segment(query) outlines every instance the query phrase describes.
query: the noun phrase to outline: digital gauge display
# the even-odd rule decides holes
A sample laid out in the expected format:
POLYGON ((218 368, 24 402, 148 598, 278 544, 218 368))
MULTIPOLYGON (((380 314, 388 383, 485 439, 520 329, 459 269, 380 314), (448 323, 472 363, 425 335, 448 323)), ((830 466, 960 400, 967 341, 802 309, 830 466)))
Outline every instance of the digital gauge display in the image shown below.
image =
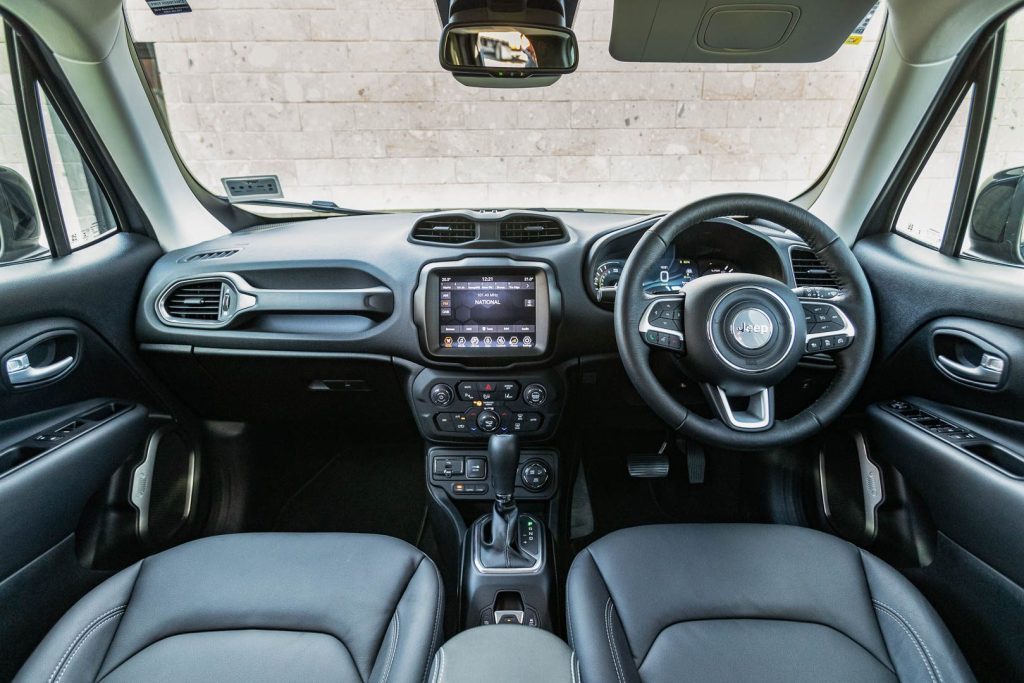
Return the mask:
POLYGON ((644 293, 651 295, 678 293, 684 285, 700 276, 694 260, 678 257, 675 248, 670 248, 656 266, 648 273, 643 282, 644 293))

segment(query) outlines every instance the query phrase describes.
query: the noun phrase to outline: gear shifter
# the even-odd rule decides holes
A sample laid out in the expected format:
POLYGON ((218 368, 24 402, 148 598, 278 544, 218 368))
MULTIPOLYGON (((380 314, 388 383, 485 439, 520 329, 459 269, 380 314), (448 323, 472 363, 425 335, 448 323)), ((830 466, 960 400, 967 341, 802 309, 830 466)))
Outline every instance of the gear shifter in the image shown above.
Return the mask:
POLYGON ((490 569, 505 569, 528 568, 535 564, 535 559, 523 553, 519 546, 519 513, 514 497, 515 481, 519 460, 519 449, 517 437, 513 434, 491 435, 488 444, 488 458, 491 475, 491 484, 495 492, 495 502, 489 523, 485 522, 480 550, 480 560, 483 566, 490 569))

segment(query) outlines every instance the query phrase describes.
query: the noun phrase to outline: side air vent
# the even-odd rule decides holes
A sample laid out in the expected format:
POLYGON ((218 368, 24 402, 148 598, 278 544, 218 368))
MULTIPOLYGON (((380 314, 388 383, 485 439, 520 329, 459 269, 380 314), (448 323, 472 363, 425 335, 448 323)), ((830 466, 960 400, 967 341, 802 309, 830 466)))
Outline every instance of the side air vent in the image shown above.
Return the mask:
POLYGON ((187 262, 204 261, 227 258, 239 252, 238 248, 231 250, 227 250, 204 252, 191 255, 181 260, 181 262, 187 262))
POLYGON ((531 244, 564 240, 565 233, 561 224, 554 220, 540 217, 516 216, 502 221, 500 225, 500 240, 518 244, 531 244))
POLYGON ((477 224, 469 218, 458 216, 437 217, 421 220, 414 227, 410 238, 416 241, 439 244, 463 244, 473 241, 477 236, 477 224))
POLYGON ((226 306, 228 292, 233 291, 228 284, 219 280, 189 281, 172 287, 162 299, 159 305, 161 316, 170 322, 178 322, 188 324, 215 324, 219 322, 222 311, 226 306))
POLYGON ((794 248, 789 252, 797 286, 838 287, 838 282, 820 259, 810 250, 799 248, 794 248))

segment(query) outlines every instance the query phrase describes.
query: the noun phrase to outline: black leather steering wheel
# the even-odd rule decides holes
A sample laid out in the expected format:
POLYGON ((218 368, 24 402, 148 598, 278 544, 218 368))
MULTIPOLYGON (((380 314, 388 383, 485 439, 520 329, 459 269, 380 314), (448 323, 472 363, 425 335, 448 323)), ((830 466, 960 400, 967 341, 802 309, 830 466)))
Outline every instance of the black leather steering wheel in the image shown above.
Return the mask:
POLYGON ((784 200, 754 194, 729 194, 703 199, 671 213, 647 230, 629 257, 619 280, 614 315, 616 339, 628 377, 655 413, 678 432, 707 444, 734 449, 759 449, 786 445, 808 438, 837 418, 853 399, 868 373, 875 342, 875 310, 868 282, 852 251, 828 226, 811 213, 784 200), (725 216, 742 216, 765 219, 790 229, 818 256, 838 282, 838 288, 791 288, 784 282, 753 274, 722 274, 705 276, 688 283, 678 294, 650 297, 643 292, 643 279, 662 257, 670 244, 685 231, 705 221, 725 216), (815 403, 789 419, 775 420, 774 387, 786 378, 808 353, 832 353, 838 369, 829 387, 815 403), (699 382, 716 418, 709 419, 692 412, 664 389, 649 365, 652 348, 678 354, 685 372, 699 382))

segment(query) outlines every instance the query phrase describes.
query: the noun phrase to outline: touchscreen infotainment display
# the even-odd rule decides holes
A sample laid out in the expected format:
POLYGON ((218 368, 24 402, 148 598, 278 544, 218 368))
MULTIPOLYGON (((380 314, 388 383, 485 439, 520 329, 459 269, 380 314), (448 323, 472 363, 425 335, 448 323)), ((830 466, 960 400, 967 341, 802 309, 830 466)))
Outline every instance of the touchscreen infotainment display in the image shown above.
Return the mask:
POLYGON ((537 330, 537 286, 535 274, 439 273, 439 345, 447 349, 530 349, 535 345, 537 330))

